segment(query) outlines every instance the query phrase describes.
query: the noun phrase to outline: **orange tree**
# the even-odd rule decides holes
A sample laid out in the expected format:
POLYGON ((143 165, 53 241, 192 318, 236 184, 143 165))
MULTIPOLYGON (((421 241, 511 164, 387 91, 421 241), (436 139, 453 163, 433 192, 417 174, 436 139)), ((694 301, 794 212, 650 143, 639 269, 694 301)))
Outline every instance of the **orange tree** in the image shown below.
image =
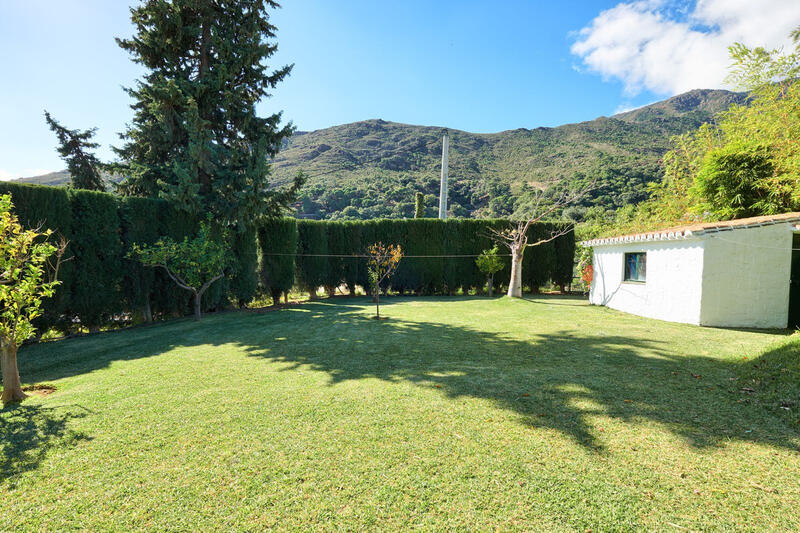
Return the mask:
POLYGON ((41 314, 42 299, 53 295, 57 282, 58 267, 66 246, 64 239, 57 247, 46 240, 52 231, 25 230, 13 210, 11 195, 1 195, 0 200, 0 347, 3 389, 1 400, 5 404, 23 400, 27 396, 22 391, 17 362, 18 345, 34 335, 35 329, 31 322, 41 314), (50 263, 51 257, 56 259, 55 265, 50 263))

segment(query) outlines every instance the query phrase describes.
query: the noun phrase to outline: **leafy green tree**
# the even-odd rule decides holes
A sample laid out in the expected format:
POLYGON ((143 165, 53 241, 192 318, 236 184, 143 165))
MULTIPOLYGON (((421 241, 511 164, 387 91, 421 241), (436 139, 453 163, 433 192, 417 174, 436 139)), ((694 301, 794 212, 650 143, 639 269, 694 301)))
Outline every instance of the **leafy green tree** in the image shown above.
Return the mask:
POLYGON ((33 336, 35 331, 32 321, 40 315, 42 299, 53 295, 55 288, 59 283, 57 277, 60 259, 66 247, 66 242, 62 240, 60 245, 56 246, 47 241, 52 231, 24 230, 13 210, 11 195, 0 195, 0 364, 2 368, 3 391, 0 400, 5 404, 21 401, 27 396, 22 391, 17 362, 18 345, 33 336), (54 256, 56 261, 50 272, 50 261, 54 256))
POLYGON ((704 124, 697 131, 674 138, 672 150, 665 155, 665 176, 662 183, 652 188, 652 200, 641 205, 637 217, 636 232, 657 225, 701 219, 718 219, 778 213, 800 209, 800 151, 796 146, 800 135, 800 57, 800 27, 792 34, 795 44, 794 50, 787 52, 781 49, 750 48, 738 43, 730 48, 732 66, 729 81, 749 93, 745 105, 732 105, 729 110, 720 114, 714 124, 704 124))
POLYGON ((290 187, 281 190, 270 187, 270 161, 293 130, 291 123, 281 126, 281 112, 259 118, 255 106, 291 72, 291 65, 271 70, 266 63, 278 49, 274 41, 276 29, 270 22, 269 10, 279 6, 272 0, 146 0, 131 10, 131 18, 136 31, 134 38, 116 40, 146 72, 136 86, 126 90, 134 101, 132 122, 123 136, 127 143, 116 150, 122 161, 118 166, 128 177, 121 187, 126 195, 159 196, 174 202, 189 213, 212 216, 216 224, 243 225, 260 217, 279 215, 294 198, 304 178, 299 173, 290 187))
POLYGON ((493 275, 504 268, 504 263, 498 252, 498 247, 495 246, 488 250, 483 250, 481 254, 476 258, 476 264, 481 272, 487 275, 487 290, 489 298, 493 296, 493 275))
POLYGON ((784 195, 770 188, 770 181, 774 174, 774 168, 768 149, 762 146, 740 146, 735 143, 706 153, 689 192, 696 202, 694 209, 700 212, 707 212, 720 219, 733 219, 780 212, 791 200, 784 195))
POLYGON ((70 130, 63 126, 52 117, 49 112, 44 111, 45 119, 51 130, 56 134, 59 143, 58 152, 63 160, 67 163, 67 167, 71 177, 72 188, 105 191, 105 185, 100 170, 103 165, 91 151, 97 148, 99 144, 91 141, 97 128, 81 131, 76 129, 70 130))
POLYGON ((213 237, 208 223, 203 223, 196 237, 192 238, 187 237, 179 242, 168 237, 162 238, 152 245, 141 245, 135 242, 129 255, 148 266, 162 268, 177 286, 192 293, 194 297, 194 316, 196 320, 202 319, 201 304, 203 295, 213 283, 224 277, 226 268, 230 262, 229 250, 221 243, 222 239, 213 237))

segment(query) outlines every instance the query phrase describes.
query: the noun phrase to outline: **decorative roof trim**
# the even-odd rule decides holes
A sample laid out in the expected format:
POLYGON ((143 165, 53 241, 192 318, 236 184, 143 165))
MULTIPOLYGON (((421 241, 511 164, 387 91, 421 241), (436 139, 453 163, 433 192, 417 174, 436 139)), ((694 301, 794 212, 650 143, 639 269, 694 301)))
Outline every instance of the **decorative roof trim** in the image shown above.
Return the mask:
POLYGON ((666 229, 658 231, 589 240, 580 242, 580 246, 589 247, 615 245, 631 243, 669 241, 678 240, 691 240, 713 234, 741 229, 746 229, 774 225, 784 223, 792 224, 793 230, 800 230, 800 212, 779 215, 758 217, 712 223, 698 224, 666 229))

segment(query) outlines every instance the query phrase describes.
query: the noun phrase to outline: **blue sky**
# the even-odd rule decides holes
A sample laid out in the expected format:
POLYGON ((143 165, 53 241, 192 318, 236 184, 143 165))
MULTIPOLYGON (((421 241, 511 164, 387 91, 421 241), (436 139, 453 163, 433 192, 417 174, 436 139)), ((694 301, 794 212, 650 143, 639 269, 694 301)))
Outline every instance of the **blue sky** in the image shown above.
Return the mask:
MULTIPOLYGON (((783 45, 790 29, 800 23, 800 3, 795 0, 704 0, 698 4, 691 1, 648 0, 623 2, 577 1, 449 1, 285 0, 272 19, 279 29, 276 65, 295 63, 293 74, 259 109, 265 114, 279 110, 302 131, 371 118, 486 132, 578 122, 648 103, 696 87, 722 87, 727 58, 725 47, 736 39, 751 44, 783 45)), ((38 174, 64 168, 55 151, 55 141, 41 117, 44 108, 70 128, 98 127, 101 158, 112 158, 109 148, 130 117, 129 99, 122 89, 142 73, 114 43, 114 37, 131 35, 126 0, 0 0, 0 163, 0 179, 38 174)))

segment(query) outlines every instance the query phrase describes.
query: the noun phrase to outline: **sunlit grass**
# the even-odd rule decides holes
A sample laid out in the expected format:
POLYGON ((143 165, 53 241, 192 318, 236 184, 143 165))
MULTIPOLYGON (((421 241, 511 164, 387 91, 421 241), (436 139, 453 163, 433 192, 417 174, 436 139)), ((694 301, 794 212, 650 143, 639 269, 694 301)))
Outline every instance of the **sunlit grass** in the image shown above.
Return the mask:
POLYGON ((271 312, 210 315, 199 324, 189 320, 26 347, 20 353, 23 382, 55 384, 57 392, 0 412, 0 529, 334 529, 517 529, 521 530, 692 529, 800 529, 800 428, 796 406, 782 409, 784 400, 798 397, 798 386, 787 377, 800 355, 800 339, 782 333, 707 329, 648 320, 586 305, 577 298, 544 297, 524 301, 478 298, 388 298, 382 310, 389 321, 368 320, 375 309, 363 298, 325 300, 271 312))

